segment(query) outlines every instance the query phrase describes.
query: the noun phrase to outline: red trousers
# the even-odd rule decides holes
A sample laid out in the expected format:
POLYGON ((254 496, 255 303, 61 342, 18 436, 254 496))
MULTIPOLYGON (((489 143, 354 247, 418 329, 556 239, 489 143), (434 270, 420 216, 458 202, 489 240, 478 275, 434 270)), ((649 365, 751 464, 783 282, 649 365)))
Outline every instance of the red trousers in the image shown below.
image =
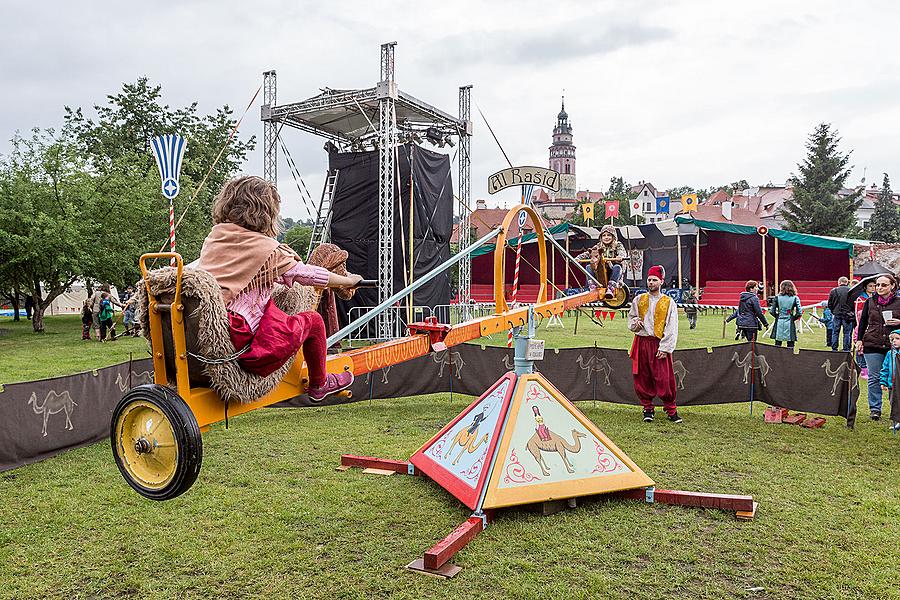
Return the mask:
POLYGON ((655 358, 659 348, 659 339, 652 336, 635 336, 631 352, 635 392, 639 399, 644 410, 653 410, 653 398, 657 396, 662 400, 665 412, 669 415, 676 413, 676 384, 673 367, 672 354, 665 354, 662 359, 655 358))
POLYGON ((250 349, 237 360, 244 370, 262 376, 270 374, 279 368, 302 347, 303 357, 307 364, 310 387, 320 387, 325 384, 326 374, 325 364, 326 354, 326 338, 324 322, 319 313, 310 311, 288 316, 269 301, 256 332, 252 332, 242 315, 229 311, 230 329, 230 337, 237 351, 250 344, 250 349))

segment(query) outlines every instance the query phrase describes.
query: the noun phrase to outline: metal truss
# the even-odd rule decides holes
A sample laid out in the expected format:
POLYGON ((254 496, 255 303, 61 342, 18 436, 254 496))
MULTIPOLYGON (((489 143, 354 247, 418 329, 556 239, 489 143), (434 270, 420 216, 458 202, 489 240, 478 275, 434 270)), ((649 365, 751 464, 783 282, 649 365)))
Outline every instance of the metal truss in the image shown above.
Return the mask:
POLYGON ((266 120, 266 113, 272 111, 276 104, 276 74, 274 70, 264 72, 262 114, 264 123, 263 128, 263 178, 277 186, 277 147, 278 125, 277 121, 266 120))
MULTIPOLYGON (((261 117, 264 124, 263 146, 264 160, 264 178, 274 182, 277 178, 277 155, 278 133, 282 126, 292 127, 327 139, 341 151, 377 150, 379 154, 378 255, 379 303, 391 296, 393 288, 394 207, 396 202, 397 143, 429 141, 441 146, 459 138, 461 159, 459 168, 461 213, 469 226, 471 151, 470 87, 460 88, 460 116, 456 117, 399 90, 395 80, 394 54, 396 42, 381 44, 380 78, 375 87, 363 89, 341 89, 323 88, 318 95, 299 102, 276 106, 275 71, 264 72, 264 90, 261 117)), ((377 334, 382 340, 394 337, 394 311, 385 311, 377 322, 377 334)), ((469 298, 470 264, 467 258, 461 283, 469 298)), ((468 226, 461 229, 461 244, 469 243, 468 226)))
MULTIPOLYGON (((472 133, 471 116, 471 86, 464 86, 459 88, 459 119, 465 128, 459 132, 459 162, 458 191, 460 220, 458 226, 458 244, 460 249, 466 248, 470 242, 471 212, 471 204, 470 200, 471 192, 471 137, 472 133)), ((467 304, 471 297, 471 259, 468 254, 459 264, 459 283, 458 302, 467 304)))
MULTIPOLYGON (((396 107, 397 87, 394 78, 394 51, 396 42, 381 45, 381 78, 377 86, 379 105, 379 123, 378 140, 379 162, 379 198, 378 279, 379 303, 383 302, 393 294, 393 248, 395 181, 395 148, 397 141, 396 107)), ((381 339, 392 339, 394 315, 392 311, 385 311, 378 316, 378 334, 381 339)))

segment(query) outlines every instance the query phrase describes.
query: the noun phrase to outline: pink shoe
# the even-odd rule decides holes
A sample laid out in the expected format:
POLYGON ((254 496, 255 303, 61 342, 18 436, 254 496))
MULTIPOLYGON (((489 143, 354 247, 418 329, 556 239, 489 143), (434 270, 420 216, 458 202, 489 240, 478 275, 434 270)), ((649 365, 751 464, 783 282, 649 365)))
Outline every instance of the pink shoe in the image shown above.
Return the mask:
POLYGON ((310 387, 306 390, 311 402, 321 402, 329 395, 339 392, 351 386, 354 380, 353 372, 345 371, 337 374, 331 373, 327 374, 325 384, 319 387, 310 387))
POLYGON ((860 371, 860 377, 863 379, 868 379, 868 369, 864 366, 860 371))

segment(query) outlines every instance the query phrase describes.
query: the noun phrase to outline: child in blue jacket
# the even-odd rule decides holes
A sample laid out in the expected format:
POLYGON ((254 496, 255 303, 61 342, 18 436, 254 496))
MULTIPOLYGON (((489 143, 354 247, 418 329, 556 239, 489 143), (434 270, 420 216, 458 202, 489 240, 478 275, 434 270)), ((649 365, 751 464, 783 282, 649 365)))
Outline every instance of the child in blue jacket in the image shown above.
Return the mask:
MULTIPOLYGON (((891 391, 895 367, 896 362, 900 356, 900 328, 889 333, 889 337, 891 348, 886 355, 882 366, 880 378, 882 393, 887 392, 892 400, 892 404, 897 401, 890 392, 891 391)), ((895 418, 891 428, 895 433, 900 431, 900 418, 895 418)), ((894 410, 892 405, 892 416, 899 411, 894 410)))

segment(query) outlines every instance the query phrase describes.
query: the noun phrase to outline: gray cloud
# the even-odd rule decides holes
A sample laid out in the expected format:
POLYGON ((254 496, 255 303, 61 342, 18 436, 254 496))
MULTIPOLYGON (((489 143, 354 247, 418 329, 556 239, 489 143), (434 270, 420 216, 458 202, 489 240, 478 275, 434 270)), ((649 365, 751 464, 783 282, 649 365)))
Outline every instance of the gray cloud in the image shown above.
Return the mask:
POLYGON ((637 20, 610 20, 606 17, 594 16, 550 25, 536 30, 507 29, 486 34, 473 33, 457 34, 445 37, 435 42, 427 59, 436 67, 444 67, 451 63, 492 63, 502 65, 514 65, 526 68, 530 66, 547 67, 556 63, 605 55, 622 49, 664 41, 675 36, 673 31, 663 27, 644 24, 637 20))

